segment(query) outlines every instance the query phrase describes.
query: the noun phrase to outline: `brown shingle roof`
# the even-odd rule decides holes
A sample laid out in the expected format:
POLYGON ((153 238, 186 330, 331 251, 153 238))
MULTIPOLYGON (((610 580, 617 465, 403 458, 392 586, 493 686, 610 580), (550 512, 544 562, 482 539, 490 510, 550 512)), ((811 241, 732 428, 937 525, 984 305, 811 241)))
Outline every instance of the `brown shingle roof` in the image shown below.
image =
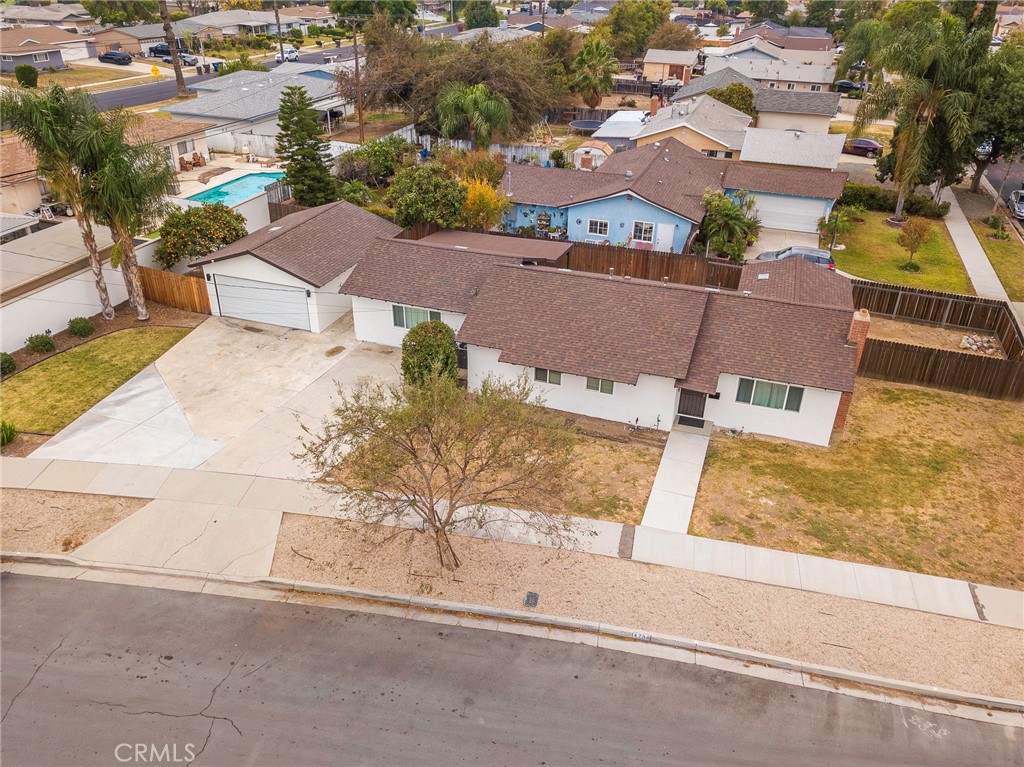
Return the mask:
POLYGON ((212 128, 215 124, 175 120, 160 117, 146 113, 140 113, 141 120, 136 128, 132 132, 131 137, 149 143, 160 144, 180 138, 196 135, 205 132, 208 128, 212 128))
POLYGON ((315 287, 322 287, 358 263, 378 237, 392 237, 402 230, 397 225, 347 202, 340 201, 289 215, 193 263, 193 267, 249 254, 315 287))
POLYGON ((0 30, 0 48, 6 54, 11 54, 59 50, 61 42, 80 42, 94 39, 87 35, 79 35, 54 26, 43 26, 0 30))
MULTIPOLYGON (((581 24, 580 20, 568 15, 558 15, 550 12, 545 14, 544 21, 546 27, 553 29, 555 28, 566 29, 572 28, 581 24)), ((532 15, 525 13, 516 13, 506 17, 509 26, 516 26, 537 23, 541 21, 541 17, 538 12, 532 15)))
POLYGON ((678 387, 709 393, 716 392, 720 373, 727 373, 838 391, 853 391, 856 347, 847 344, 852 311, 803 305, 722 292, 709 296, 703 322, 687 375, 676 382, 678 387))
POLYGON ((576 375, 596 377, 634 385, 640 373, 679 379, 686 376, 708 294, 697 288, 644 281, 611 280, 601 275, 513 265, 499 265, 492 268, 457 337, 462 342, 500 350, 500 362, 546 368, 576 375))
POLYGON ((455 249, 421 245, 415 240, 378 239, 368 250, 342 288, 344 294, 466 314, 491 268, 496 263, 519 263, 516 258, 455 249))
POLYGON ((853 312, 852 285, 849 279, 833 271, 811 263, 801 258, 791 258, 779 261, 747 263, 742 269, 738 288, 740 292, 749 291, 756 297, 773 299, 785 302, 844 309, 849 312, 853 312), (767 279, 761 279, 760 275, 767 275, 767 279))
POLYGON ((570 242, 504 236, 500 235, 459 230, 440 230, 416 241, 421 245, 460 250, 470 250, 477 253, 511 257, 552 264, 559 261, 573 247, 570 242))
POLYGON ((725 164, 724 186, 733 189, 815 198, 838 199, 842 194, 849 173, 813 168, 788 168, 772 165, 746 164, 742 162, 732 162, 717 160, 710 161, 725 164))
POLYGON ((706 189, 719 190, 725 188, 819 198, 835 199, 841 195, 848 174, 826 170, 749 165, 742 162, 712 159, 684 145, 673 137, 660 142, 613 154, 593 172, 518 165, 509 165, 508 189, 517 203, 564 207, 614 195, 628 190, 657 205, 696 223, 702 221, 704 213, 700 200, 706 189))
POLYGON ((35 177, 37 164, 34 150, 20 138, 16 136, 5 136, 0 141, 0 177, 6 183, 15 183, 22 180, 35 177))

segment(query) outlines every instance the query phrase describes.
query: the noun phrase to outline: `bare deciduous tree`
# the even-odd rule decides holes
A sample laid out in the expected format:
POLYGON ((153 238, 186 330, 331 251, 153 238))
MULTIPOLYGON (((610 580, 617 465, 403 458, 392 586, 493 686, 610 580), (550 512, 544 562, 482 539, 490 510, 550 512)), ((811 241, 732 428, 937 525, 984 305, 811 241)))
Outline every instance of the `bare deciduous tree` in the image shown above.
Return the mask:
POLYGON ((544 409, 525 376, 512 382, 487 378, 476 392, 468 393, 449 377, 434 375, 420 385, 365 383, 348 395, 339 388, 341 400, 315 433, 308 429, 300 456, 342 497, 350 517, 372 524, 417 524, 421 531, 434 537, 440 564, 451 571, 461 564, 450 539, 451 533, 476 531, 500 520, 535 531, 557 546, 574 543, 578 532, 571 516, 559 516, 570 507, 576 471, 576 432, 565 421, 544 409))

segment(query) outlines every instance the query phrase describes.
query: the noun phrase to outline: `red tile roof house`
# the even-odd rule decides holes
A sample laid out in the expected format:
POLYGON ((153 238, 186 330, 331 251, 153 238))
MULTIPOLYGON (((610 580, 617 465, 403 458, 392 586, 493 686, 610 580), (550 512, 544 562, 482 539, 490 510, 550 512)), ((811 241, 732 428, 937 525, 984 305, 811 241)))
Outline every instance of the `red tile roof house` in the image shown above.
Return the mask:
POLYGON ((856 365, 867 334, 868 319, 854 314, 851 284, 841 276, 798 259, 746 267, 739 291, 726 291, 577 272, 557 268, 563 243, 474 235, 475 241, 460 240, 461 233, 440 233, 422 240, 380 239, 369 248, 340 290, 351 297, 357 339, 398 347, 407 329, 426 319, 439 319, 453 327, 466 351, 468 384, 475 388, 488 375, 531 378, 551 408, 668 431, 677 423, 726 427, 827 446, 834 428, 842 429, 853 388, 856 365))

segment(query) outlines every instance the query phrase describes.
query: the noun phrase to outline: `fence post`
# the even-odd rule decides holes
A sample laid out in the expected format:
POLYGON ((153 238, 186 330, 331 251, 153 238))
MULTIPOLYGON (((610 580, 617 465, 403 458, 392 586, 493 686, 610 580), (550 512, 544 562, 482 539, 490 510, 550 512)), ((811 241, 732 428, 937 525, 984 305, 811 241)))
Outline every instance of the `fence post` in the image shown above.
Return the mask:
POLYGON ((948 299, 947 299, 945 311, 940 326, 944 328, 948 322, 949 314, 950 316, 953 300, 952 296, 948 299))

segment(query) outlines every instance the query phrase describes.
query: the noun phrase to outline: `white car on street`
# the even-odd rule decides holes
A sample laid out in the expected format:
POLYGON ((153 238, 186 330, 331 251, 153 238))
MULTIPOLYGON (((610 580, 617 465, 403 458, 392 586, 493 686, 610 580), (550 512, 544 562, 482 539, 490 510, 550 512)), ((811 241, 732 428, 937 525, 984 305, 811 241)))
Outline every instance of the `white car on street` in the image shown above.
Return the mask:
MULTIPOLYGON (((298 60, 299 52, 294 48, 284 48, 284 61, 294 62, 298 60)), ((279 50, 275 55, 275 63, 282 63, 282 55, 279 50)))

